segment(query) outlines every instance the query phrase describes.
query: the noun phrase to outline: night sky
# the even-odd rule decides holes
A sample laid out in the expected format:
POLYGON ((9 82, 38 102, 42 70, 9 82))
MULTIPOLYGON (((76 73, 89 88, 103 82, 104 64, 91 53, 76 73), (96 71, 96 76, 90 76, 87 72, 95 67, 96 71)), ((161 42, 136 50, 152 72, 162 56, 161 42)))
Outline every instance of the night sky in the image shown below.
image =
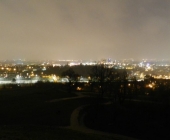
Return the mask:
POLYGON ((103 58, 121 59, 128 58, 140 59, 144 58, 153 59, 170 59, 170 0, 0 0, 0 59, 38 59, 38 60, 45 59, 53 60, 64 59, 72 59, 99 60, 103 58))

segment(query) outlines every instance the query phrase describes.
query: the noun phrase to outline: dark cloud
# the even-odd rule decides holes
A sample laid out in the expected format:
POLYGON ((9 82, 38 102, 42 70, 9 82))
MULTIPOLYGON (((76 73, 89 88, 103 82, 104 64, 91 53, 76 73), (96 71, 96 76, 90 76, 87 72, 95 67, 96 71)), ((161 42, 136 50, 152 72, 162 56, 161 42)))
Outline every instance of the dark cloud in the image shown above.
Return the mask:
POLYGON ((126 58, 170 58, 168 53, 170 50, 170 27, 169 29, 170 21, 170 0, 56 0, 36 0, 38 1, 30 0, 0 0, 0 16, 1 20, 0 27, 0 59, 11 58, 42 59, 90 59, 111 58, 115 59, 126 58))

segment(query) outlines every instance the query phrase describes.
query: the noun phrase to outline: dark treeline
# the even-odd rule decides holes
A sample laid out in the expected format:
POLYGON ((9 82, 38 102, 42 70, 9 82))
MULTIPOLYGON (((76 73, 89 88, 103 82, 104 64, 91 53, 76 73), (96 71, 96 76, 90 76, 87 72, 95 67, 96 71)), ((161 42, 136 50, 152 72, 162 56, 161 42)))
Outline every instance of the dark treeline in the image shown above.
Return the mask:
POLYGON ((170 95, 170 80, 160 79, 154 79, 152 76, 146 75, 144 81, 137 81, 136 77, 130 80, 129 81, 128 76, 131 72, 124 69, 117 69, 111 68, 107 65, 96 65, 94 66, 81 66, 67 67, 69 66, 61 67, 54 67, 53 70, 57 72, 58 74, 60 70, 60 74, 62 77, 66 77, 69 79, 69 83, 65 84, 68 86, 69 92, 77 90, 77 87, 81 87, 82 90, 97 93, 101 97, 108 97, 114 101, 118 101, 122 102, 126 99, 130 99, 128 100, 134 99, 147 100, 159 102, 160 101, 166 103, 170 102, 169 101, 170 95), (78 78, 80 78, 80 76, 88 76, 89 78, 89 82, 87 83, 78 83, 78 78))
POLYGON ((44 73, 45 74, 55 74, 59 76, 62 76, 62 74, 65 70, 66 71, 71 68, 73 71, 81 76, 85 77, 89 76, 91 70, 93 66, 82 66, 84 65, 77 66, 73 66, 71 67, 67 65, 66 66, 56 67, 51 66, 49 67, 48 68, 44 73))
MULTIPOLYGON (((69 83, 65 83, 64 85, 61 84, 57 87, 64 86, 66 86, 66 88, 69 92, 73 91, 77 91, 78 86, 79 87, 84 91, 88 91, 96 93, 101 97, 105 97, 107 96, 114 100, 118 100, 122 101, 126 99, 135 99, 139 98, 143 100, 150 100, 155 101, 168 102, 170 97, 170 80, 160 79, 154 79, 152 76, 146 75, 144 81, 138 81, 135 77, 129 81, 128 76, 131 72, 130 70, 122 69, 118 69, 110 68, 110 67, 106 65, 84 66, 83 65, 75 66, 69 67, 71 66, 66 65, 66 66, 59 67, 55 67, 49 66, 45 72, 44 70, 44 74, 54 74, 58 75, 62 77, 67 77, 69 81, 69 83), (81 76, 88 78, 89 82, 87 83, 79 83, 78 81, 81 76)), ((16 85, 4 85, 3 88, 7 87, 13 87, 20 88, 16 85)), ((59 82, 58 84, 56 83, 55 85, 59 85, 59 82)), ((40 81, 38 84, 40 85, 40 81)), ((49 85, 48 83, 45 84, 49 85)))

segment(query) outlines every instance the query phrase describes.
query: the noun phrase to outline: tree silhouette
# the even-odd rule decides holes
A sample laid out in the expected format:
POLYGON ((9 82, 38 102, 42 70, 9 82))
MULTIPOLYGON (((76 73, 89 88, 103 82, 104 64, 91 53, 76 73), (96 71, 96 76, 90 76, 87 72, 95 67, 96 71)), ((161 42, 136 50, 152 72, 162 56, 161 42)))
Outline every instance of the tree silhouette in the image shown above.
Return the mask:
POLYGON ((101 93, 101 97, 103 97, 104 93, 107 91, 107 87, 108 87, 106 83, 110 82, 111 81, 110 77, 111 79, 112 72, 112 68, 109 68, 108 65, 103 64, 100 64, 93 66, 91 72, 91 74, 90 74, 92 78, 91 82, 93 83, 95 82, 99 84, 97 86, 100 93, 101 93))
POLYGON ((80 74, 75 73, 75 71, 71 68, 69 68, 69 69, 63 72, 62 71, 62 76, 68 78, 69 81, 68 86, 68 91, 71 92, 72 90, 72 85, 73 87, 72 83, 74 82, 77 83, 79 75, 80 74))
POLYGON ((122 101, 126 100, 125 99, 125 98, 127 91, 127 82, 128 84, 127 78, 127 74, 126 70, 124 70, 122 75, 123 87, 123 92, 122 101))

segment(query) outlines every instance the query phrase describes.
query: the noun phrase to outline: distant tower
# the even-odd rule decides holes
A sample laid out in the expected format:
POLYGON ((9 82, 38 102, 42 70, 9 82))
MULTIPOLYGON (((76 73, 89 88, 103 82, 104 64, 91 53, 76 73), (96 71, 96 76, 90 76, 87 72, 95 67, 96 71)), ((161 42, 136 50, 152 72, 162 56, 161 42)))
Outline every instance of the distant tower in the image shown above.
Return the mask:
POLYGON ((108 62, 111 62, 111 58, 108 58, 108 62))

